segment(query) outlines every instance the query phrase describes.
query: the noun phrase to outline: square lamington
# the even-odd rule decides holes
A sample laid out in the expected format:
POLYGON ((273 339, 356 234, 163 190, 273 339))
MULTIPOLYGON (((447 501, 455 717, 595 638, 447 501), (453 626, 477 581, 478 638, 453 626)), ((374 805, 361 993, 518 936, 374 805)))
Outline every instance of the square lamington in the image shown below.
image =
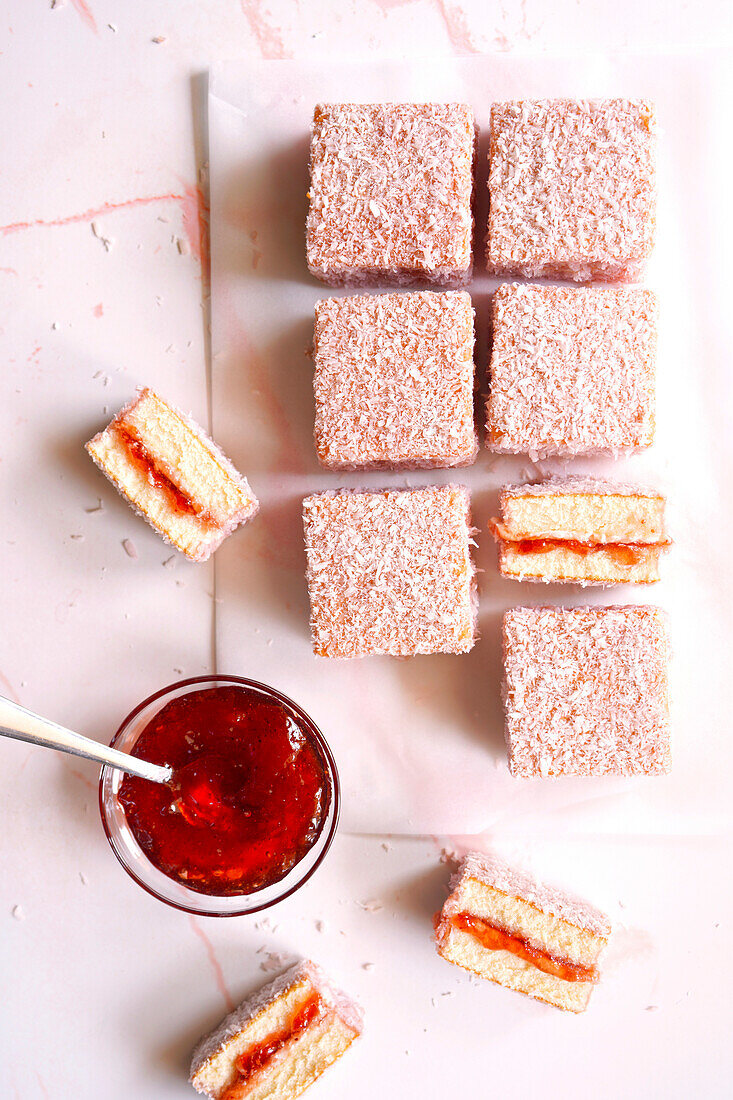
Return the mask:
POLYGON ((655 427, 655 380, 657 334, 655 294, 643 288, 572 288, 552 286, 507 284, 499 286, 492 303, 493 340, 490 367, 490 391, 487 407, 487 446, 496 453, 527 453, 539 456, 630 452, 652 445, 655 427))
POLYGON ((670 732, 668 680, 669 641, 664 613, 657 607, 637 605, 581 608, 517 607, 505 613, 503 624, 504 672, 504 698, 510 773, 517 777, 529 777, 664 774, 670 770, 670 732))
POLYGON ((315 108, 310 153, 310 202, 306 232, 307 265, 312 274, 331 285, 367 285, 376 281, 398 286, 416 282, 450 286, 464 286, 472 275, 472 202, 475 125, 471 108, 459 103, 358 104, 320 104, 315 108))
POLYGON ((316 304, 314 349, 315 441, 320 463, 326 468, 352 470, 375 468, 425 468, 465 466, 474 461, 478 449, 473 414, 474 374, 473 351, 473 312, 469 295, 461 292, 390 294, 325 299, 316 304))
POLYGON ((398 491, 366 492, 345 491, 321 493, 305 498, 303 508, 313 647, 316 655, 342 658, 378 654, 401 656, 435 653, 464 653, 472 648, 475 636, 474 573, 470 552, 471 523, 469 494, 465 488, 450 486, 398 491))
POLYGON ((493 104, 491 115, 489 188, 488 267, 493 274, 574 279, 581 282, 594 280, 627 282, 639 279, 654 242, 656 194, 656 131, 653 105, 647 101, 616 99, 581 101, 563 100, 521 101, 493 104))

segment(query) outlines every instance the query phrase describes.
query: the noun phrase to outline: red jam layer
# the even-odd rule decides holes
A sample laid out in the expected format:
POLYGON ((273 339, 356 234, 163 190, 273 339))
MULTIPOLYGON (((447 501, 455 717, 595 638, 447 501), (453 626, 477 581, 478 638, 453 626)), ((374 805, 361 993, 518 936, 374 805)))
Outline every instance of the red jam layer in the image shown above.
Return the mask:
MULTIPOLYGON (((238 1079, 232 1087, 236 1089, 244 1082, 248 1081, 255 1073, 267 1065, 286 1043, 300 1037, 306 1030, 322 1013, 323 1004, 318 994, 316 992, 295 1015, 290 1026, 274 1034, 266 1041, 250 1049, 238 1057, 236 1064, 238 1079)), ((227 1100, 225 1094, 222 1100, 227 1100)))
POLYGON ((117 795, 135 838, 150 861, 167 876, 198 892, 218 896, 245 895, 280 881, 302 859, 318 837, 330 803, 331 792, 322 757, 311 737, 282 705, 245 686, 228 685, 191 692, 167 703, 142 732, 132 752, 135 756, 174 768, 171 784, 158 784, 126 775, 117 795))
POLYGON ((192 499, 176 486, 162 466, 156 461, 155 457, 133 433, 126 423, 116 423, 115 428, 131 462, 143 472, 149 484, 159 492, 164 494, 172 510, 188 515, 194 516, 205 521, 210 518, 204 507, 195 503, 192 499))
POLYGON ((597 971, 595 967, 585 967, 551 955, 533 946, 524 938, 500 929, 483 919, 464 912, 452 918, 452 924, 457 928, 472 935, 488 950, 505 950, 532 964, 543 972, 566 981, 597 981, 597 971))

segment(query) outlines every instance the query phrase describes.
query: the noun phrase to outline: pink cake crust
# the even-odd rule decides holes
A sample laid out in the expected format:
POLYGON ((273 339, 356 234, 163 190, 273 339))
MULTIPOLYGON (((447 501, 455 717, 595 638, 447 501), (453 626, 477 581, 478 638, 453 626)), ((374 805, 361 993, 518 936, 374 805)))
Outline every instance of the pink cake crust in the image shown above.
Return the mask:
POLYGON ((304 500, 303 509, 313 645, 316 655, 349 658, 371 654, 412 655, 420 653, 454 653, 470 651, 475 639, 475 590, 470 549, 471 526, 469 493, 464 487, 452 485, 399 491, 369 492, 342 491, 317 494, 304 500))
POLYGON ((506 284, 498 288, 492 303, 493 340, 490 367, 491 384, 487 407, 487 447, 499 453, 527 453, 535 457, 602 453, 615 454, 647 448, 653 443, 655 425, 656 299, 653 293, 643 288, 575 288, 506 284))
POLYGON ((321 465, 335 469, 456 467, 470 464, 476 458, 477 444, 473 411, 474 375, 473 350, 473 311, 468 293, 421 292, 409 294, 389 294, 325 299, 316 304, 314 353, 315 443, 321 465))
POLYGON ((344 993, 333 986, 318 965, 309 960, 302 960, 263 987, 243 1002, 227 1016, 217 1028, 199 1042, 193 1054, 190 1072, 191 1081, 205 1063, 220 1051, 232 1039, 241 1032, 248 1023, 274 1001, 283 995, 294 985, 304 979, 309 979, 321 998, 357 1037, 363 1031, 363 1013, 361 1007, 344 993))
POLYGON ((368 285, 379 281, 400 286, 418 282, 457 287, 467 284, 472 274, 472 201, 475 125, 471 108, 459 103, 358 104, 317 104, 314 114, 310 158, 310 204, 306 227, 306 255, 310 273, 331 285, 368 285))
POLYGON ((451 892, 442 909, 441 918, 449 924, 450 918, 465 910, 459 893, 462 886, 468 879, 474 879, 509 896, 519 898, 543 912, 559 918, 605 939, 610 935, 611 925, 606 915, 586 901, 566 891, 539 883, 526 872, 511 867, 496 855, 470 852, 463 859, 457 871, 451 878, 449 888, 451 892))
POLYGON ((670 731, 668 677, 669 643, 665 614, 657 607, 633 605, 591 608, 517 607, 505 613, 503 624, 504 680, 503 690, 510 772, 517 777, 543 777, 563 775, 660 775, 670 770, 670 731))
POLYGON ((582 282, 594 280, 630 282, 640 278, 653 245, 656 214, 656 126, 653 105, 645 100, 559 100, 518 101, 494 104, 491 113, 487 265, 492 273, 505 276, 567 278, 582 282))
MULTIPOLYGON (((191 431, 205 448, 240 488, 245 499, 242 508, 225 517, 220 517, 216 523, 218 537, 200 548, 199 552, 187 554, 190 559, 199 563, 206 561, 235 529, 254 516, 259 511, 259 502, 251 489, 247 480, 234 466, 224 453, 193 419, 168 401, 164 402, 191 431)), ((136 514, 148 523, 167 544, 179 549, 171 540, 127 495, 119 484, 97 460, 93 453, 88 451, 92 460, 136 514)), ((122 425, 127 415, 153 391, 148 387, 140 387, 135 398, 122 408, 109 425, 90 440, 87 448, 98 441, 107 429, 122 425)), ((177 485, 176 472, 156 457, 156 463, 173 485, 177 485)))

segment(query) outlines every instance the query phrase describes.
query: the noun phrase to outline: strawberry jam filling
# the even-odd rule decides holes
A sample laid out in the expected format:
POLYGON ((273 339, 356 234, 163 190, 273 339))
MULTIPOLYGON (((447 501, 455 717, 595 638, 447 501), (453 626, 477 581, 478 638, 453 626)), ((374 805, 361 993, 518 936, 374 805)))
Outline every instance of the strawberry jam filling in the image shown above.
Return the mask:
POLYGON ((174 483, 169 474, 142 442, 133 433, 127 425, 118 423, 116 428, 119 438, 127 453, 128 458, 145 476, 149 484, 166 497, 169 507, 178 513, 194 516, 204 521, 211 519, 204 506, 196 503, 174 483))
POLYGON ((164 874, 201 893, 218 896, 248 894, 281 881, 317 841, 329 809, 331 793, 324 757, 311 734, 284 705, 247 686, 225 685, 194 690, 171 700, 155 715, 136 740, 133 755, 172 768, 172 780, 162 785, 127 774, 121 782, 117 797, 136 840, 148 859, 164 874))
POLYGON ((610 555, 615 563, 621 566, 631 567, 644 561, 648 551, 663 549, 670 544, 667 539, 651 543, 635 542, 602 542, 560 538, 517 538, 511 535, 500 521, 492 520, 490 526, 495 537, 510 545, 515 552, 521 554, 529 554, 546 553, 560 549, 584 556, 603 551, 606 555, 610 555))
POLYGON ((267 1040, 249 1049, 237 1058, 236 1067, 238 1078, 237 1085, 247 1081, 258 1071, 265 1067, 280 1050, 289 1042, 302 1036, 310 1025, 319 1018, 323 1010, 323 1003, 316 992, 295 1015, 289 1027, 275 1033, 267 1040))
POLYGON ((467 913, 460 913, 451 919, 454 927, 471 935, 480 942, 482 946, 490 950, 505 950, 530 963, 543 972, 566 981, 572 982, 597 980, 597 971, 595 967, 586 967, 552 955, 532 945, 524 938, 498 928, 486 920, 467 913))

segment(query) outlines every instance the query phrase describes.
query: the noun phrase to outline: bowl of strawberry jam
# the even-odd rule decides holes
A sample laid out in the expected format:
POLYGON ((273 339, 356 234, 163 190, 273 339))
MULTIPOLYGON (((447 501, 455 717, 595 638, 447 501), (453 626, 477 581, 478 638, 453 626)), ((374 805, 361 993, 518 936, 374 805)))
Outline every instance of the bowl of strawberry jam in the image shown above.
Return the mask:
POLYGON ((292 700, 264 684, 236 677, 215 676, 190 679, 169 686, 142 702, 125 720, 112 741, 112 746, 172 770, 170 783, 158 784, 105 767, 100 778, 100 811, 109 843, 124 868, 139 885, 161 900, 187 912, 231 917, 264 909, 288 897, 311 877, 326 855, 337 829, 340 799, 338 773, 329 746, 311 719, 292 700))

